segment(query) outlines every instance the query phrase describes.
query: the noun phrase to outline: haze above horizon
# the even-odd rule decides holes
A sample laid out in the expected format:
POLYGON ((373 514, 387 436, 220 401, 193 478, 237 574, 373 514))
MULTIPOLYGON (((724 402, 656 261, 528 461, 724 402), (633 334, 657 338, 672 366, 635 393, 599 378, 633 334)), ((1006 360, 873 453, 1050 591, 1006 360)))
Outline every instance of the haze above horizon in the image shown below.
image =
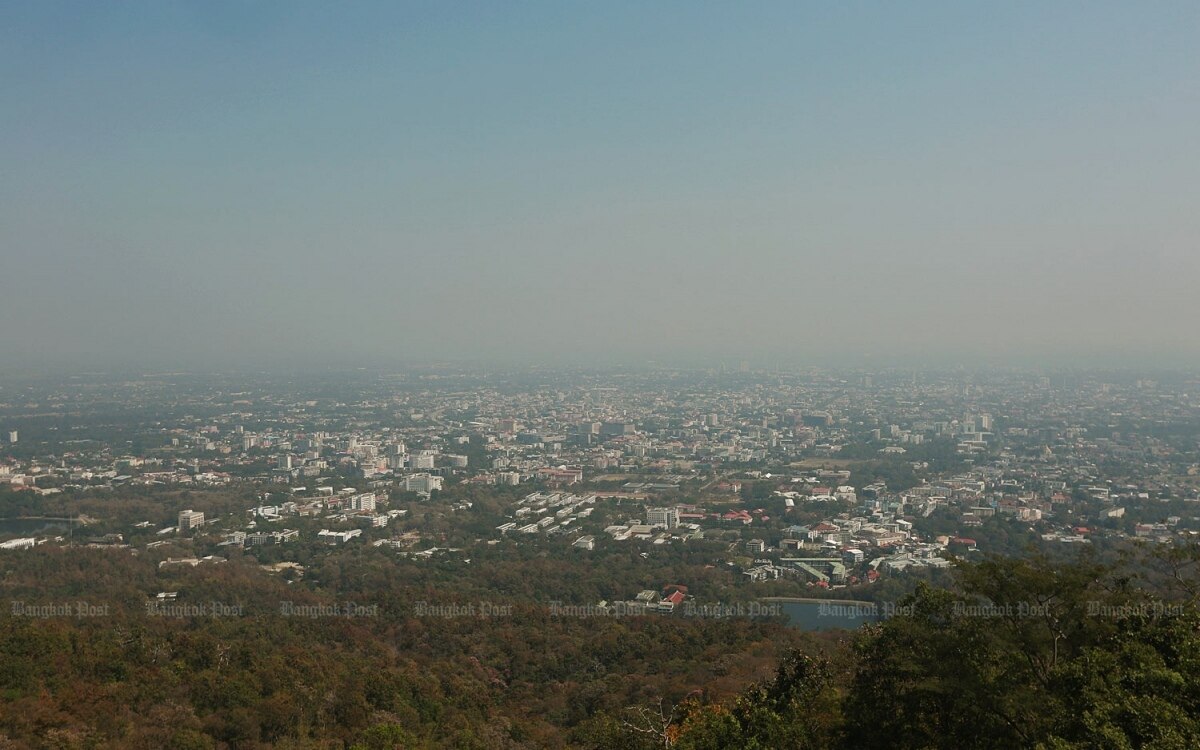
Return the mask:
POLYGON ((1196 182, 1200 169, 1200 6, 1194 3, 860 4, 405 3, 44 3, 0 5, 0 63, 6 71, 0 155, 0 346, 10 367, 134 366, 187 368, 304 361, 699 362, 1016 362, 1195 365, 1200 363, 1196 182))

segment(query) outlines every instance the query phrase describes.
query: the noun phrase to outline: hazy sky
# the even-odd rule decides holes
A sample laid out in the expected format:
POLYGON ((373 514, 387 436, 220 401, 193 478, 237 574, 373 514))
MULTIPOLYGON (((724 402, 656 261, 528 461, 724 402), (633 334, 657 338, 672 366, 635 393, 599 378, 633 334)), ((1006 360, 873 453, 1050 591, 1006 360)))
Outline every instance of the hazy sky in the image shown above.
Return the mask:
POLYGON ((187 367, 236 363, 525 358, 548 362, 778 360, 1012 359, 1200 361, 1200 2, 678 3, 48 2, 7 0, 0 5, 0 364, 140 363, 187 367))

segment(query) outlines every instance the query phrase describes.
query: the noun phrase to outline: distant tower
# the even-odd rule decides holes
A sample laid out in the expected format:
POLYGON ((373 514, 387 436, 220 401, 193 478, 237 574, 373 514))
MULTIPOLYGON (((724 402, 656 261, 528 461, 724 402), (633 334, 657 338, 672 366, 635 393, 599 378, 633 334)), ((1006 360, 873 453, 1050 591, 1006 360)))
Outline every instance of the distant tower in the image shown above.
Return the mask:
POLYGON ((10 430, 8 433, 8 441, 10 444, 14 444, 18 442, 18 430, 10 430))

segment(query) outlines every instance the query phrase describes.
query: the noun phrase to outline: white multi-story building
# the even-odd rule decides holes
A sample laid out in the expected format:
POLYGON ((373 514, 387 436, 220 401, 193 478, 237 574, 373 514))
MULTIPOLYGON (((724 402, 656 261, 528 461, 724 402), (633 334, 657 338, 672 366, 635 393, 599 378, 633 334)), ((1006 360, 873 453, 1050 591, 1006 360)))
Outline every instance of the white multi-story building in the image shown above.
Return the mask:
POLYGON ((317 536, 320 541, 331 544, 341 544, 361 535, 362 529, 354 529, 343 531, 336 531, 323 529, 319 531, 317 536))
POLYGON ((444 480, 442 477, 433 475, 426 473, 421 473, 408 476, 404 481, 405 490, 407 491, 428 494, 435 490, 442 490, 444 480))
POLYGON ((185 533, 203 525, 205 520, 203 512, 194 511, 189 509, 180 512, 178 518, 178 529, 181 533, 185 533))
POLYGON ((668 507, 666 508, 650 508, 647 512, 647 525, 654 527, 660 527, 669 529, 673 529, 679 526, 679 515, 678 508, 668 507))

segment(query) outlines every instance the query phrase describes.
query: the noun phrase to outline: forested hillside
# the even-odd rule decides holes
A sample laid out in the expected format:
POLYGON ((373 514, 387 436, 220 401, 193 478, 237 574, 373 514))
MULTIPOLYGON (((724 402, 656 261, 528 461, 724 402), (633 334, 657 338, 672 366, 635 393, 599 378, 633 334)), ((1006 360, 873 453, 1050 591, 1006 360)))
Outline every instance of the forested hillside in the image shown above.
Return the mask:
POLYGON ((994 560, 959 567, 951 590, 921 586, 898 605, 896 616, 856 633, 808 635, 772 619, 556 616, 534 600, 555 590, 552 569, 527 582, 531 594, 510 596, 511 608, 485 612, 473 588, 479 572, 465 574, 459 612, 448 610, 445 590, 389 575, 383 560, 364 552, 353 569, 334 555, 317 584, 302 589, 246 560, 165 572, 147 558, 116 549, 47 548, 2 554, 5 611, 0 617, 0 728, 7 748, 321 748, 526 747, 637 748, 1191 748, 1200 744, 1200 652, 1190 559, 1143 558, 1115 567, 1088 561, 994 560), (146 604, 164 586, 184 592, 173 605, 146 604))

